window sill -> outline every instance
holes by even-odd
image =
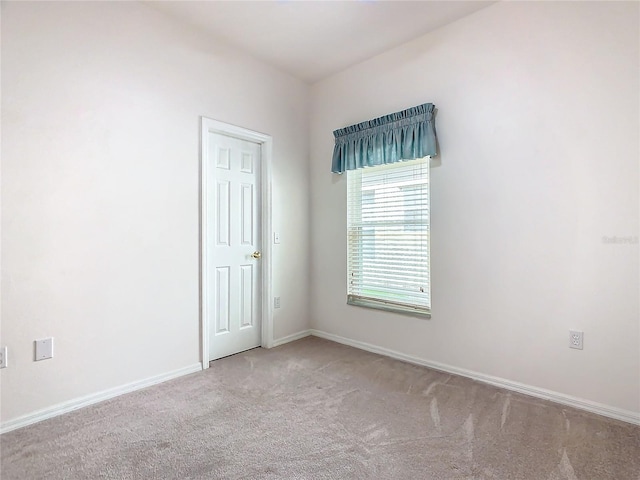
[[[409,315],[430,319],[431,317],[431,311],[425,307],[415,306],[383,300],[375,299],[353,295],[347,295],[347,302],[348,305],[370,308]]]

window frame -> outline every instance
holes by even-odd
[[[347,304],[351,305],[416,316],[423,318],[431,318],[431,292],[430,231],[430,157],[425,157],[420,159],[397,162],[393,164],[370,167],[364,169],[347,171]],[[424,224],[421,233],[426,236],[422,243],[420,252],[425,253],[426,265],[426,286],[420,288],[420,293],[426,293],[426,299],[424,303],[411,300],[409,290],[403,290],[407,295],[403,301],[396,301],[386,298],[359,295],[354,290],[366,288],[365,275],[362,271],[366,264],[363,258],[364,248],[362,247],[364,235],[361,229],[367,224],[362,219],[363,177],[370,174],[379,175],[380,169],[384,168],[390,172],[404,167],[415,170],[417,165],[426,175],[426,192],[422,193],[427,197],[420,203],[426,207],[426,214],[420,214]],[[354,272],[358,273],[358,284],[352,287]],[[403,228],[417,225],[406,221],[400,224]],[[403,280],[415,280],[416,276],[408,274]],[[354,267],[353,262],[358,257],[360,267]],[[402,288],[397,291],[387,296],[402,294]],[[353,217],[359,217],[357,222],[352,221]],[[355,188],[355,181],[359,181],[359,186]],[[357,199],[352,198],[354,194],[358,195]],[[357,243],[358,249],[352,246]]]

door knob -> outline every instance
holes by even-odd
[[[261,252],[257,251],[256,251],[250,255],[252,256],[252,257],[256,259],[260,259],[261,257]]]

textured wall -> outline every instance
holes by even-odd
[[[631,412],[640,412],[640,360],[638,243],[639,199],[639,7],[638,3],[556,2],[501,2],[313,85],[311,109],[312,247],[312,327],[323,331],[422,358],[566,394]],[[331,174],[332,130],[425,102],[436,103],[442,166],[432,168],[432,320],[423,320],[346,305],[346,178]],[[568,349],[568,329],[585,331],[584,351]],[[635,243],[617,244],[602,241],[611,237],[635,237]]]
[[[274,312],[275,339],[307,328],[308,236],[307,85],[213,41],[208,37],[138,2],[2,3],[2,344],[9,347],[10,367],[2,371],[2,422],[66,401],[199,363],[199,140],[201,115],[273,135],[273,227],[281,232],[282,244],[274,247],[273,294],[282,296],[282,308]],[[33,363],[33,339],[55,336],[55,358]]]

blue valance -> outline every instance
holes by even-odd
[[[374,166],[436,155],[436,137],[434,121],[434,105],[428,103],[334,131],[335,143],[332,165],[332,173],[342,173],[346,170],[352,170],[365,167]]]

